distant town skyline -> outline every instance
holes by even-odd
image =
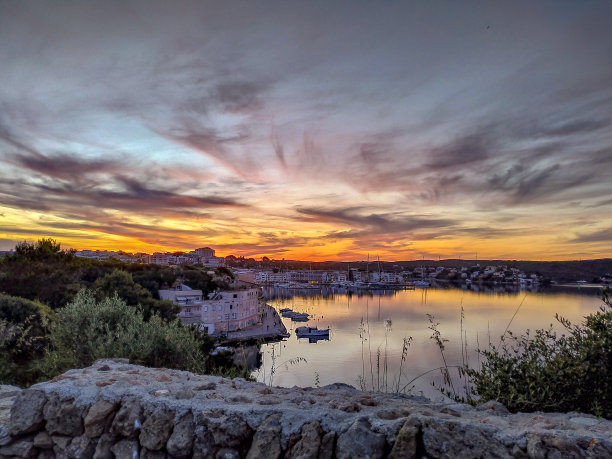
[[[390,260],[473,258],[511,260],[573,260],[612,257],[612,63],[611,1],[467,2],[396,2],[190,1],[20,2],[0,1],[0,248],[7,251],[21,241],[52,237],[66,248],[136,252],[185,251],[209,245],[221,256],[307,260],[365,260],[367,256]]]

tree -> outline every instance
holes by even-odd
[[[139,306],[142,310],[144,318],[148,320],[153,314],[157,314],[162,318],[166,320],[174,319],[180,310],[178,306],[169,301],[154,299],[150,291],[146,289],[134,281],[131,274],[125,271],[119,270],[115,270],[105,276],[96,280],[93,285],[95,291],[98,299],[116,294],[130,306]]]
[[[11,295],[34,300],[38,300],[54,309],[62,306],[72,299],[81,286],[79,280],[81,261],[70,251],[62,251],[59,244],[51,239],[42,239],[35,243],[24,242],[17,245],[15,253],[0,260],[0,290]]]
[[[47,342],[46,337],[47,325],[54,315],[48,307],[36,301],[32,301],[22,298],[0,294],[0,382],[5,383],[24,385],[30,383],[38,377],[32,362],[42,357]]]
[[[19,259],[24,259],[40,261],[43,260],[71,259],[75,258],[74,251],[62,251],[59,243],[53,239],[49,238],[43,238],[34,243],[22,242],[16,245],[15,251],[12,257]]]

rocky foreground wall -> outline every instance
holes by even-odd
[[[14,402],[8,419],[0,427],[0,457],[35,457],[154,458],[177,457],[219,458],[299,458],[522,457],[612,457],[612,422],[579,413],[560,414],[510,414],[499,404],[490,402],[476,409],[468,405],[438,403],[419,397],[364,393],[341,383],[318,388],[292,388],[268,387],[263,384],[165,369],[154,369],[129,364],[124,360],[100,360],[88,368],[69,371],[51,381],[33,386],[29,390],[9,392]]]

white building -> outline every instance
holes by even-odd
[[[203,302],[201,308],[201,315],[200,319],[201,327],[205,328],[209,334],[227,331],[233,331],[250,327],[260,322],[259,295],[259,289],[255,288],[251,289],[212,293],[210,299]]]
[[[174,289],[159,290],[160,299],[169,300],[181,307],[181,311],[178,316],[183,324],[190,325],[197,324],[209,334],[214,334],[226,331],[233,331],[249,327],[260,322],[259,297],[259,289],[255,288],[244,290],[211,293],[208,299],[204,298],[201,290],[192,289],[185,284],[181,284]]]

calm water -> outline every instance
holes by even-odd
[[[404,340],[412,337],[402,369],[398,387],[403,388],[412,378],[444,364],[439,349],[431,338],[432,332],[427,314],[433,315],[442,337],[447,340],[444,353],[448,365],[461,364],[461,306],[464,310],[463,331],[467,346],[469,362],[472,366],[478,363],[477,347],[486,348],[489,342],[496,345],[516,310],[520,307],[510,326],[510,330],[517,333],[553,325],[559,330],[555,318],[556,312],[575,322],[580,322],[584,316],[598,309],[602,303],[598,296],[576,293],[479,293],[461,290],[417,289],[358,296],[330,291],[303,291],[294,296],[290,291],[267,289],[265,293],[268,303],[278,309],[288,307],[300,312],[307,312],[314,317],[306,325],[331,329],[330,340],[312,343],[305,339],[296,339],[293,329],[304,324],[282,319],[292,336],[284,342],[262,345],[262,365],[253,375],[260,381],[281,386],[311,386],[342,382],[367,389],[396,390]],[[438,370],[416,380],[412,392],[438,398],[441,394],[431,386],[432,381],[441,385],[442,377]]]

